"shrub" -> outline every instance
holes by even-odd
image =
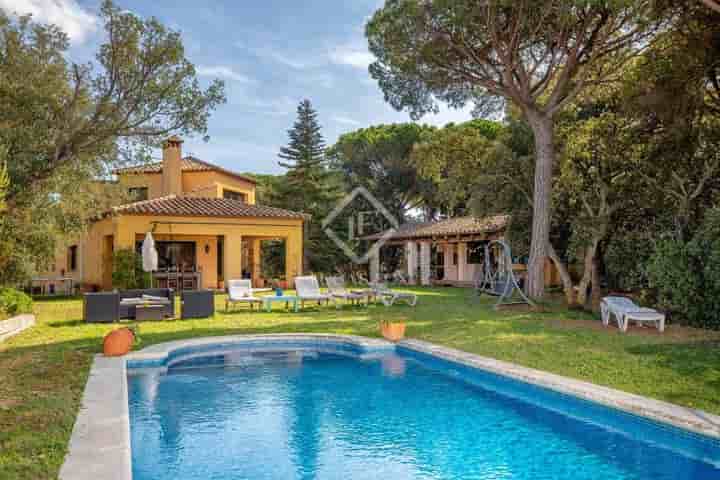
[[[23,292],[12,288],[2,288],[0,291],[0,314],[4,314],[8,316],[12,316],[25,313],[31,313],[32,311],[33,302],[31,297]]]
[[[704,328],[720,329],[720,209],[716,208],[709,212],[701,226],[689,242],[677,240],[664,240],[658,243],[657,247],[648,264],[647,270],[650,286],[657,291],[659,306],[677,314],[683,322],[693,326]]]
[[[116,250],[113,255],[113,266],[112,279],[113,287],[124,290],[131,289],[146,288],[149,284],[149,274],[143,271],[142,266],[142,257],[137,254],[135,250],[128,248]]]
[[[648,287],[647,271],[646,267],[655,247],[649,235],[642,232],[619,232],[613,236],[606,246],[603,258],[606,269],[606,275],[609,288],[627,291],[639,291]]]

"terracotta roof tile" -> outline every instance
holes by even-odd
[[[233,217],[296,218],[300,219],[306,216],[301,213],[272,207],[257,205],[250,205],[237,200],[218,198],[181,197],[172,195],[168,196],[136,202],[115,207],[106,214],[113,215],[150,215],[173,216],[222,217],[226,218]]]
[[[499,215],[482,218],[468,217],[456,217],[433,222],[404,223],[388,237],[395,240],[429,237],[439,237],[455,235],[490,233],[498,232],[505,229],[509,220],[509,216],[505,215]],[[387,231],[364,237],[366,239],[371,240],[381,238]]]
[[[243,175],[237,173],[191,156],[187,156],[182,159],[181,171],[186,172],[217,171],[236,177],[251,183],[256,184],[256,180],[250,177]],[[115,169],[113,173],[118,174],[157,174],[162,173],[162,162],[151,163]]]

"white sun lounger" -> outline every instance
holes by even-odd
[[[303,308],[305,301],[316,301],[320,306],[323,301],[329,304],[331,300],[337,305],[336,299],[331,294],[323,294],[320,289],[318,281],[315,276],[302,276],[294,278],[297,296]]]
[[[346,289],[343,277],[339,276],[330,276],[325,279],[328,289],[329,294],[336,299],[343,299],[351,303],[355,302],[360,303],[364,299],[368,299],[370,295],[359,292],[351,292]],[[336,301],[336,307],[340,309],[340,304]]]
[[[403,301],[411,306],[415,306],[417,302],[417,295],[413,293],[400,292],[390,289],[385,283],[373,283],[371,287],[375,295],[380,298],[384,305],[388,307],[393,305],[397,301]]]
[[[664,332],[666,315],[654,309],[641,307],[631,300],[625,297],[611,296],[603,298],[601,304],[601,315],[604,326],[608,326],[611,316],[614,315],[619,329],[625,333],[631,321],[638,323],[653,323],[659,331]]]
[[[253,292],[251,284],[251,280],[245,279],[228,280],[227,297],[225,307],[227,311],[230,305],[233,305],[237,303],[248,303],[252,311],[254,305],[256,304],[260,307],[263,301],[261,298],[253,296]]]

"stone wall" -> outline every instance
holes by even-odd
[[[31,314],[22,314],[0,322],[0,343],[9,338],[31,327],[35,324],[35,316]]]

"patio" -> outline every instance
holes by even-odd
[[[629,334],[622,334],[615,328],[605,328],[599,319],[550,304],[544,313],[531,313],[524,310],[497,312],[492,309],[492,299],[474,300],[469,289],[456,288],[411,288],[420,297],[416,307],[395,306],[389,309],[381,305],[365,308],[313,308],[298,312],[285,312],[284,306],[275,305],[272,313],[251,312],[244,307],[226,314],[223,295],[216,296],[216,316],[208,319],[145,322],[140,325],[140,340],[135,349],[170,340],[231,334],[312,332],[350,334],[378,337],[378,320],[403,317],[408,321],[407,336],[510,362],[720,414],[720,352],[718,348],[720,333],[670,326],[662,336],[652,329],[631,328]],[[115,326],[82,323],[82,305],[81,300],[56,298],[36,302],[38,326],[0,345],[0,368],[7,378],[0,386],[0,477],[6,479],[55,477],[62,461],[92,358],[101,349],[102,337]]]

